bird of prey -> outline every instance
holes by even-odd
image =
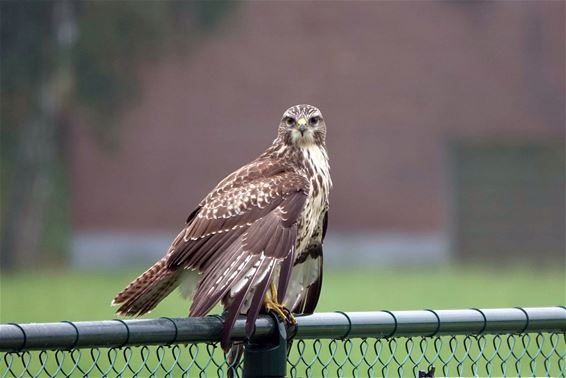
[[[328,221],[329,193],[332,185],[325,139],[326,125],[320,110],[310,105],[296,105],[286,110],[279,123],[277,137],[269,148],[256,159],[227,176],[203,199],[189,216],[184,227],[172,243],[165,256],[132,282],[114,298],[112,305],[120,305],[117,314],[138,316],[151,310],[179,285],[184,295],[193,299],[188,316],[204,316],[220,301],[224,307],[224,330],[221,344],[225,351],[229,349],[232,329],[238,315],[246,315],[246,336],[251,337],[258,314],[262,311],[273,311],[283,320],[294,323],[293,314],[308,314],[314,311],[320,294],[322,279],[322,245]]]

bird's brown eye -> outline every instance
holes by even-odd
[[[320,118],[318,117],[311,117],[309,120],[309,124],[312,126],[317,126],[319,124]]]
[[[294,126],[296,122],[292,117],[286,117],[285,120],[286,125],[290,127]]]

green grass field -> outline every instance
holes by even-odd
[[[500,269],[480,267],[428,267],[422,268],[388,270],[370,269],[344,270],[327,269],[318,311],[348,311],[433,309],[553,306],[566,303],[564,267],[544,270],[532,270],[526,267]],[[353,340],[348,342],[324,340],[295,342],[289,357],[289,374],[296,376],[320,376],[324,373],[330,376],[415,376],[418,369],[426,369],[428,365],[423,356],[436,361],[437,375],[540,375],[559,375],[563,373],[557,352],[547,336],[539,353],[537,335],[530,338],[486,336],[478,339],[461,336],[452,339],[445,337],[436,339],[414,338]],[[1,280],[1,322],[44,322],[66,320],[98,320],[115,318],[110,302],[113,296],[141,271],[86,272],[50,271],[4,275]],[[0,363],[0,377],[18,375],[24,370],[44,376],[43,367],[64,376],[150,376],[181,375],[186,371],[193,377],[203,370],[210,377],[225,375],[224,357],[220,349],[199,344],[185,346],[82,350],[71,353],[58,352],[42,353],[34,352],[19,356],[8,353]],[[188,303],[175,292],[146,317],[186,317]],[[564,340],[555,335],[554,343],[564,350]],[[443,372],[442,366],[447,359],[451,361]],[[76,371],[78,365],[84,372]],[[502,365],[501,359],[509,361]]]
[[[469,308],[553,306],[566,303],[564,267],[542,270],[531,270],[526,267],[516,267],[505,269],[491,269],[483,267],[427,267],[421,268],[386,270],[372,269],[343,270],[326,269],[323,288],[317,311],[364,311],[385,309],[394,310]],[[0,322],[42,322],[66,320],[92,320],[111,319],[115,317],[110,302],[113,296],[141,272],[141,269],[127,272],[57,271],[45,271],[5,275],[1,279]],[[162,316],[179,317],[186,316],[189,304],[175,292],[145,317],[157,317]]]

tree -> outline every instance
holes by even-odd
[[[0,2],[1,32],[0,46],[2,59],[0,70],[1,108],[0,121],[1,235],[1,265],[4,270],[37,266],[44,263],[47,255],[51,261],[61,262],[61,251],[66,248],[66,237],[69,224],[69,173],[68,132],[74,116],[86,117],[102,145],[112,139],[115,116],[135,97],[133,89],[138,79],[135,68],[137,63],[156,55],[168,48],[189,48],[196,37],[211,31],[233,6],[233,2],[185,2],[181,1],[151,2],[81,2],[62,0],[38,2],[10,0]]]

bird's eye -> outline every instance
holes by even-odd
[[[290,127],[294,126],[296,122],[292,117],[286,117],[285,120],[286,125]]]
[[[319,124],[320,120],[320,118],[315,116],[316,117],[311,117],[309,120],[309,124],[312,126],[317,126]]]

